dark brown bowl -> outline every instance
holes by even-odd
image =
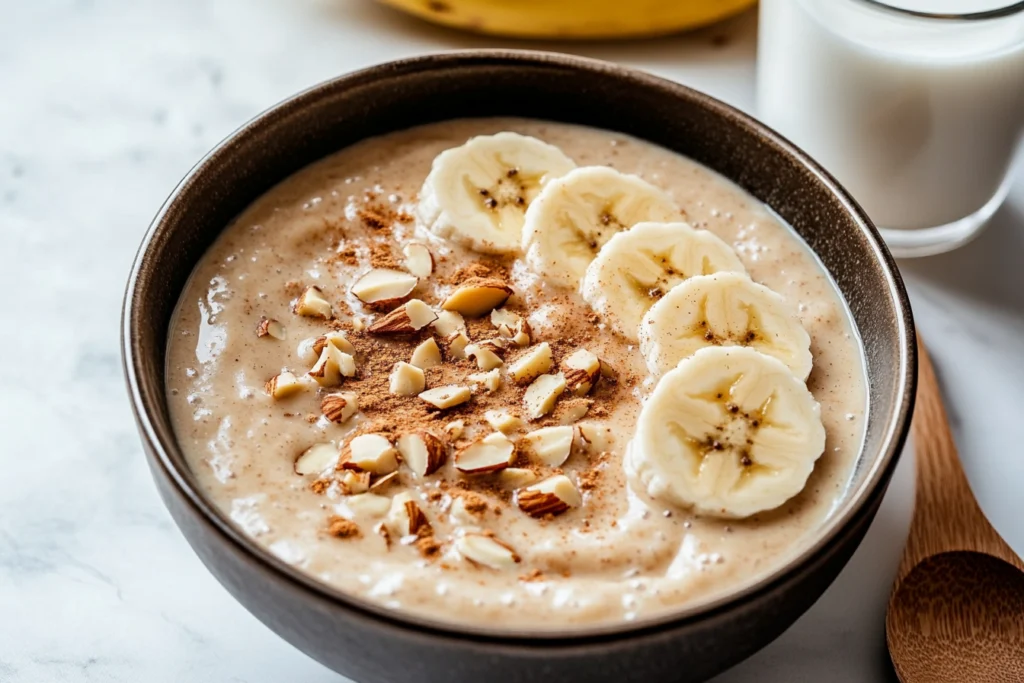
[[[836,181],[801,151],[758,122],[710,97],[677,84],[607,63],[554,54],[511,51],[479,51],[436,55],[383,64],[316,86],[261,114],[215,148],[180,183],[155,218],[143,242],[129,280],[123,314],[123,356],[127,382],[151,470],[165,504],[201,560],[246,608],[296,647],[335,670],[361,682],[521,683],[554,680],[660,683],[703,680],[745,658],[774,639],[821,595],[857,547],[880,503],[909,427],[916,379],[915,339],[908,300],[894,263],[870,221]],[[847,494],[808,549],[779,571],[722,599],[641,624],[542,634],[461,628],[391,612],[328,587],[276,558],[248,537],[203,495],[175,440],[165,396],[164,367],[169,320],[188,276],[222,229],[250,203],[281,180],[310,163],[367,137],[432,121],[493,115],[530,117],[590,125],[630,134],[679,152],[719,172],[767,204],[798,231],[835,279],[850,307],[866,351],[870,401],[864,446]]]

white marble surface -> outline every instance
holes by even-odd
[[[234,602],[193,556],[158,500],[140,451],[122,384],[118,352],[118,320],[123,284],[139,240],[165,195],[201,154],[246,119],[298,89],[359,66],[429,50],[500,45],[499,41],[432,28],[361,0],[162,0],[0,0],[0,322],[0,668],[3,683],[134,681],[328,682],[342,680],[282,642]],[[1024,178],[985,235],[956,254],[904,264],[921,329],[933,348],[970,478],[990,518],[1018,551],[1024,551],[1023,499],[1024,321]],[[912,483],[906,458],[869,538],[840,580],[801,621],[770,648],[718,679],[722,681],[887,681],[882,624],[885,597],[909,518]],[[754,17],[749,14],[714,30],[638,44],[544,45],[636,65],[685,82],[749,110],[753,100]],[[712,45],[718,35],[731,36],[725,47]]]

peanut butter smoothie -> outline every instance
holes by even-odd
[[[637,621],[722,596],[777,568],[806,544],[843,494],[861,445],[867,395],[861,346],[834,285],[805,245],[758,201],[706,168],[667,150],[621,134],[572,125],[515,119],[478,119],[432,124],[363,141],[298,172],[257,200],[228,227],[199,264],[180,300],[169,338],[167,389],[177,437],[206,493],[240,528],[280,558],[344,593],[429,619],[477,627],[536,631]]]

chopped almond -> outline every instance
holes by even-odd
[[[470,399],[472,395],[468,387],[456,385],[447,385],[424,391],[418,395],[421,399],[439,409],[447,409],[464,403]]]
[[[520,443],[533,460],[541,464],[551,467],[560,467],[569,457],[575,437],[575,429],[571,426],[553,426],[535,430],[525,435],[520,439]]]
[[[522,560],[512,547],[492,536],[483,533],[469,532],[456,540],[454,546],[457,552],[464,558],[474,564],[498,570],[514,568]]]
[[[419,394],[425,390],[425,376],[423,370],[415,366],[405,362],[398,362],[390,376],[389,392],[393,394],[403,396],[411,396]]]
[[[258,338],[271,337],[280,340],[285,340],[287,335],[285,328],[280,322],[275,319],[270,319],[262,317],[257,327],[257,334]]]
[[[396,308],[373,323],[368,327],[367,332],[378,335],[410,334],[418,331],[436,320],[438,316],[429,306],[419,299],[413,299]]]
[[[465,347],[465,354],[467,357],[475,360],[480,370],[487,371],[501,367],[504,363],[501,357],[490,347],[480,344],[470,344]]]
[[[412,365],[424,370],[441,365],[442,361],[440,349],[435,339],[431,337],[418,345],[413,352],[410,361]]]
[[[596,355],[585,349],[578,349],[563,360],[560,366],[565,377],[568,390],[578,396],[584,396],[589,392],[600,375],[601,369],[601,362]]]
[[[338,447],[330,443],[321,443],[311,446],[296,457],[293,466],[294,473],[301,475],[316,475],[334,467],[339,457]]]
[[[428,248],[424,244],[414,242],[405,245],[402,250],[405,258],[405,267],[412,274],[419,278],[425,278],[430,276],[433,272],[435,266],[433,256]]]
[[[427,476],[435,472],[447,461],[448,453],[448,444],[446,439],[430,431],[423,430],[401,436],[396,443],[403,460],[412,471],[420,476]]]
[[[470,374],[467,378],[470,382],[484,386],[488,392],[492,393],[500,387],[501,383],[501,377],[499,369],[495,368],[487,372],[476,373]]]
[[[481,278],[471,278],[467,283],[457,288],[442,304],[443,309],[458,312],[467,317],[479,317],[485,315],[495,308],[502,305],[514,292],[512,288],[500,280]]]
[[[523,421],[511,413],[508,409],[501,408],[484,411],[484,418],[491,427],[500,432],[507,433],[514,431],[523,425]]]
[[[470,345],[470,340],[466,334],[462,332],[455,332],[444,340],[444,345],[445,355],[450,359],[456,360],[465,359],[467,356],[467,350]]]
[[[558,515],[573,507],[579,507],[582,503],[582,498],[572,481],[563,475],[556,475],[520,491],[516,495],[516,501],[521,510],[534,517],[542,517],[546,515]]]
[[[333,313],[330,302],[326,299],[322,291],[316,286],[308,286],[300,297],[295,308],[296,313],[303,316],[328,319],[332,317]]]
[[[303,384],[293,373],[285,371],[273,377],[265,383],[265,388],[266,392],[275,399],[280,400],[299,393],[303,388]]]
[[[352,294],[365,304],[374,308],[389,309],[402,303],[411,293],[418,283],[418,279],[414,275],[401,271],[383,268],[377,268],[369,271],[360,277],[351,287]]]
[[[553,365],[553,357],[551,349],[546,341],[522,352],[509,366],[508,375],[514,381],[521,384],[530,382],[539,376],[550,371]]]
[[[358,411],[358,403],[357,394],[350,391],[325,395],[321,401],[321,410],[324,416],[330,421],[339,424],[346,422],[349,419]]]
[[[514,459],[514,445],[502,432],[493,432],[469,445],[458,452],[455,457],[455,467],[465,473],[478,474],[495,472],[508,467]]]
[[[531,420],[537,420],[551,412],[556,402],[565,390],[566,384],[564,377],[561,373],[542,375],[532,382],[525,392],[523,400],[527,418]]]
[[[441,310],[438,314],[438,318],[433,324],[435,331],[442,337],[446,338],[457,332],[466,332],[466,325],[463,316],[458,312],[446,310]]]
[[[348,442],[343,450],[341,468],[367,472],[378,475],[388,474],[398,468],[397,452],[388,439],[378,434],[362,434],[354,437]]]

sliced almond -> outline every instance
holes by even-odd
[[[501,357],[494,351],[492,347],[481,344],[470,344],[465,347],[465,354],[467,357],[475,360],[479,369],[486,371],[501,367],[504,363]]]
[[[393,394],[403,396],[411,396],[419,394],[425,390],[425,375],[423,370],[415,366],[405,362],[399,362],[395,366],[390,376],[389,392]]]
[[[397,480],[399,473],[397,470],[390,473],[377,477],[373,477],[369,487],[369,491],[379,492],[383,490],[391,483]]]
[[[339,457],[339,450],[335,445],[328,443],[322,443],[311,446],[297,456],[293,464],[293,469],[296,474],[303,475],[316,475],[334,467]]]
[[[499,482],[506,487],[515,489],[525,487],[537,481],[538,477],[537,473],[530,469],[509,467],[501,471],[498,476]]]
[[[582,497],[570,479],[563,475],[556,475],[517,492],[516,501],[521,510],[534,517],[542,517],[546,515],[558,515],[573,507],[579,507],[582,503]]]
[[[413,352],[410,361],[411,364],[423,370],[441,365],[442,361],[440,349],[435,339],[431,337],[418,345]]]
[[[285,371],[273,377],[265,383],[265,388],[266,392],[275,399],[280,400],[299,393],[303,389],[303,385],[299,379],[291,372]]]
[[[416,332],[436,320],[438,316],[429,306],[419,299],[412,299],[391,311],[374,322],[367,328],[367,332],[378,335],[409,334]]]
[[[418,395],[421,399],[439,409],[447,409],[464,403],[470,399],[472,394],[469,388],[465,386],[455,385],[448,385],[437,387],[423,392]]]
[[[350,419],[358,410],[358,396],[353,392],[342,392],[325,395],[321,401],[321,410],[324,416],[330,421],[339,424],[343,423]]]
[[[419,278],[427,278],[432,274],[435,266],[433,256],[428,248],[424,244],[414,242],[405,245],[402,250],[405,258],[405,266],[409,273]]]
[[[355,348],[349,340],[341,332],[333,331],[312,340],[312,350],[317,358],[321,355],[325,347],[330,344],[336,347],[341,351],[351,355],[355,354]]]
[[[418,535],[429,531],[431,526],[426,516],[418,504],[409,492],[404,492],[395,496],[392,500],[391,506],[386,518],[385,524],[393,534],[399,538]]]
[[[448,446],[447,439],[432,432],[425,430],[403,435],[397,440],[397,447],[402,459],[413,472],[420,476],[427,476],[437,471],[448,459]]]
[[[377,268],[369,271],[360,277],[351,287],[351,293],[368,306],[387,309],[402,303],[416,287],[418,280],[415,276],[403,271],[381,268]]]
[[[512,340],[520,347],[526,347],[531,343],[532,331],[528,322],[526,319],[520,319],[518,322],[516,327],[513,331]]]
[[[468,510],[465,500],[458,496],[452,503],[449,514],[453,522],[464,527],[475,527],[478,523],[477,515]]]
[[[508,367],[508,376],[517,383],[527,383],[548,372],[553,366],[553,357],[551,349],[546,341],[522,352]]]
[[[353,331],[358,332],[362,332],[366,327],[366,323],[363,318],[354,316],[351,321]]]
[[[484,411],[484,418],[491,427],[500,432],[507,433],[514,431],[523,426],[522,420],[511,413],[508,409],[501,408]]]
[[[476,373],[470,374],[467,378],[470,382],[481,385],[489,392],[494,392],[501,386],[501,377],[500,370],[496,368],[486,372]]]
[[[446,358],[455,360],[467,358],[467,349],[470,344],[470,340],[464,332],[454,332],[444,340],[444,347]]]
[[[514,445],[502,432],[493,432],[460,450],[455,457],[455,467],[465,473],[478,474],[495,472],[508,467],[514,459]]]
[[[525,393],[523,400],[527,418],[531,420],[539,419],[551,412],[556,402],[566,388],[566,383],[562,373],[541,375],[530,384]]]
[[[345,470],[342,474],[339,479],[342,488],[346,495],[353,495],[367,492],[370,488],[372,475],[368,472],[351,470]]]
[[[566,380],[568,390],[578,396],[584,396],[589,392],[600,375],[601,369],[601,362],[597,356],[588,350],[582,348],[576,350],[562,361],[561,368]]]
[[[397,452],[388,439],[378,434],[361,434],[352,438],[344,447],[340,465],[342,469],[353,469],[379,475],[388,474],[398,468]]]
[[[469,532],[457,539],[454,544],[456,551],[464,558],[474,564],[500,570],[513,568],[522,560],[512,547],[492,536],[483,533]]]
[[[613,439],[611,429],[602,423],[589,421],[579,423],[577,426],[580,436],[580,440],[584,448],[591,453],[599,453],[607,451],[611,448]]]
[[[490,321],[499,331],[502,335],[510,337],[521,319],[519,315],[505,308],[496,308],[490,312]]]
[[[342,351],[333,344],[326,344],[317,362],[308,373],[321,387],[333,387],[341,383],[343,377],[351,377],[355,375],[356,370],[353,356]]]
[[[354,515],[366,518],[378,518],[386,515],[390,508],[391,504],[391,499],[374,493],[361,493],[347,497],[343,503]]]
[[[262,317],[257,327],[257,338],[271,337],[282,341],[286,339],[286,330],[283,324],[275,319],[270,319]]]
[[[450,439],[457,439],[461,437],[465,429],[465,424],[464,420],[456,420],[445,425],[445,431],[448,435]]]
[[[531,459],[541,464],[553,467],[558,467],[565,463],[570,454],[575,436],[575,429],[571,426],[553,426],[535,430],[523,436],[519,442]]]
[[[466,332],[466,325],[464,319],[460,313],[454,311],[442,310],[438,313],[438,318],[433,324],[435,331],[442,337],[448,337],[457,332]]]
[[[323,293],[317,286],[309,286],[302,294],[296,304],[295,312],[301,316],[329,319],[333,316],[332,306]]]
[[[587,415],[593,403],[591,399],[573,398],[559,402],[558,409],[556,416],[561,424],[566,425],[572,425]]]
[[[513,289],[501,280],[489,278],[472,278],[446,298],[442,305],[443,310],[455,311],[465,316],[472,317],[479,317],[502,305],[514,293]]]

